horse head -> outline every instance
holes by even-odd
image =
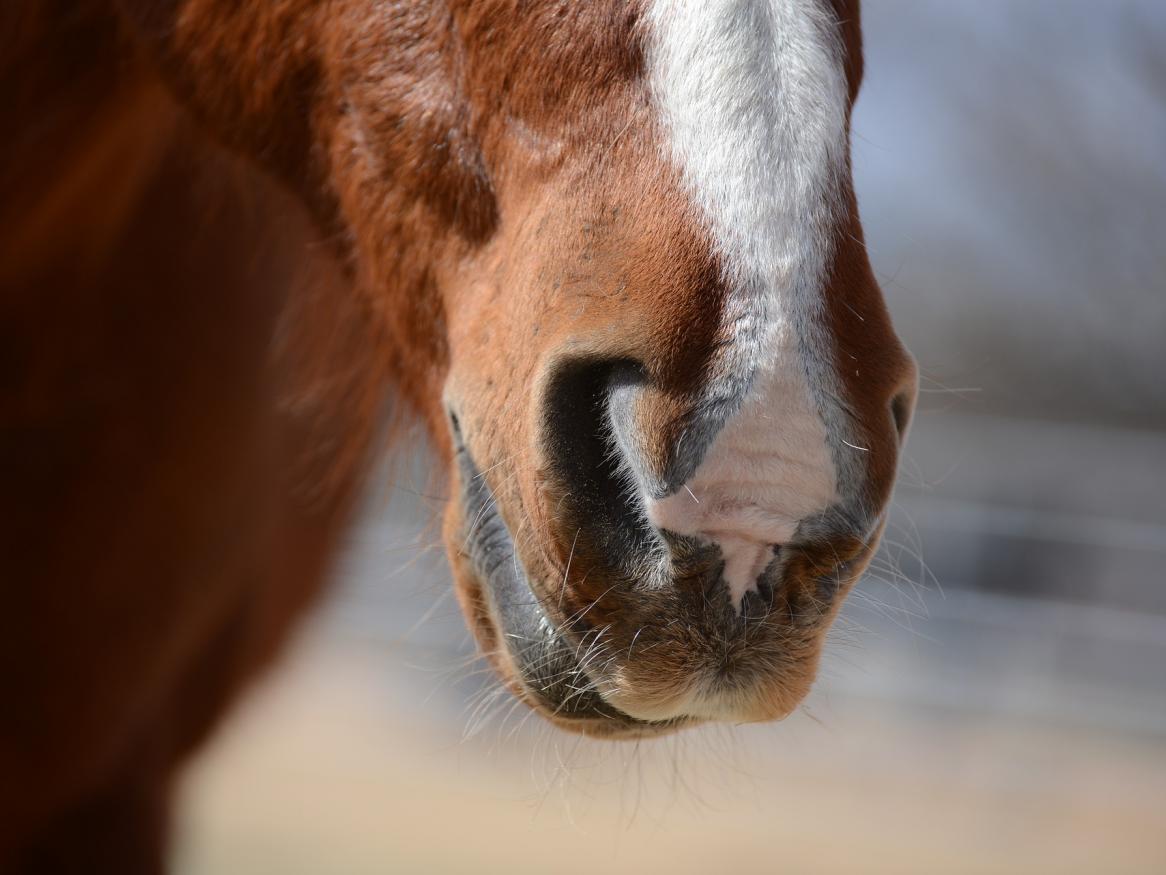
[[[163,66],[210,124],[295,185],[340,245],[388,340],[398,395],[427,425],[452,479],[444,530],[460,602],[481,646],[513,691],[562,726],[599,734],[644,734],[703,720],[752,721],[784,716],[807,694],[830,620],[876,549],[915,395],[915,366],[893,331],[864,247],[849,163],[849,118],[861,76],[860,24],[853,4],[820,0],[605,0],[593,3],[431,2],[412,4],[278,4],[259,21],[194,0],[165,15]],[[282,27],[284,49],[276,61],[255,48]],[[138,16],[143,29],[159,31],[153,14]]]

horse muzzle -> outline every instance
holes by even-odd
[[[843,596],[868,564],[884,523],[880,513],[866,531],[854,532],[834,507],[808,517],[778,544],[751,540],[753,585],[739,593],[727,581],[731,541],[659,528],[620,471],[620,453],[603,443],[606,430],[587,429],[560,410],[556,419],[560,445],[549,450],[550,463],[539,470],[533,495],[520,489],[517,476],[497,476],[491,489],[489,466],[479,467],[454,418],[457,494],[445,526],[460,599],[480,645],[513,692],[562,728],[598,736],[643,737],[706,721],[754,722],[784,717],[805,697],[815,676],[823,638]],[[553,389],[561,404],[590,408],[559,383]]]

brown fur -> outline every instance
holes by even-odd
[[[0,870],[155,872],[163,866],[167,799],[173,774],[316,596],[389,412],[420,420],[442,459],[452,454],[442,393],[457,409],[533,584],[572,612],[594,602],[597,621],[630,605],[603,597],[605,558],[583,533],[547,457],[542,407],[553,370],[569,358],[634,357],[651,377],[639,421],[659,461],[668,453],[721,336],[719,264],[673,168],[665,161],[644,81],[636,2],[437,2],[150,0],[17,0],[0,11],[0,123],[11,134],[0,140],[0,445],[5,469],[0,515],[7,625],[0,651]],[[895,466],[886,405],[908,372],[866,260],[852,195],[827,294],[841,352],[862,358],[860,374],[839,368],[877,457],[873,489],[885,493]],[[458,551],[466,526],[455,501],[446,522],[460,597],[487,651],[495,635],[475,575]],[[799,637],[800,674],[783,675],[758,713],[783,713],[809,683],[824,620]],[[629,665],[634,683],[665,698],[684,660],[674,647],[671,657]],[[802,556],[807,581],[831,569],[854,574],[864,560],[833,544],[830,558]],[[855,9],[840,10],[853,96],[862,70]]]
[[[573,638],[583,652],[602,634],[605,660],[613,662],[612,701],[627,690],[637,703],[664,706],[688,687],[696,667],[709,660],[731,664],[745,660],[717,650],[717,631],[687,602],[713,571],[699,555],[673,582],[674,593],[639,599],[618,582],[630,572],[592,536],[588,514],[549,460],[543,413],[554,370],[562,360],[626,358],[641,361],[649,375],[637,409],[638,424],[660,469],[708,372],[722,330],[719,267],[673,169],[659,161],[659,133],[650,115],[637,116],[647,104],[646,84],[633,76],[612,93],[619,136],[610,148],[602,136],[583,137],[573,152],[578,161],[544,182],[543,203],[521,194],[523,225],[506,227],[487,246],[484,288],[449,308],[453,359],[448,386],[510,532],[522,566],[551,619],[562,629],[584,613],[587,620]],[[899,442],[891,406],[896,397],[908,414],[914,402],[914,365],[896,337],[868,261],[848,167],[843,182],[844,211],[838,222],[824,297],[834,360],[857,439],[868,449],[866,490],[872,507],[885,506],[894,480]],[[785,558],[784,608],[771,612],[749,638],[749,655],[759,672],[742,672],[741,687],[754,683],[756,700],[745,709],[757,720],[784,716],[803,697],[815,674],[822,639],[843,597],[873,556],[880,531],[865,542],[849,535],[797,549]],[[462,601],[486,652],[497,651],[496,622],[486,609],[482,581],[466,561],[454,563]],[[862,79],[861,39],[857,3],[835,3],[852,101]],[[455,557],[473,526],[456,502],[447,511],[446,538]],[[587,171],[589,147],[613,184],[597,188]],[[494,662],[516,690],[523,691],[503,647]],[[816,593],[820,579],[837,580],[835,598],[822,602]],[[534,473],[508,460],[532,458],[539,463]],[[625,659],[635,642],[651,658]],[[662,629],[653,620],[666,616],[673,621]]]

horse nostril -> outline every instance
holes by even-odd
[[[626,557],[629,562],[644,554],[656,538],[643,513],[630,498],[626,456],[618,441],[618,427],[613,421],[612,398],[615,387],[642,382],[643,367],[633,360],[584,358],[557,363],[548,382],[544,405],[542,435],[553,472],[565,495],[562,508],[575,518],[575,526],[587,528],[587,539],[607,557]]]
[[[910,385],[900,390],[891,401],[890,410],[900,442],[904,440],[911,421],[915,400],[915,392],[914,385]]]

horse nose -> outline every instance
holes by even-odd
[[[541,436],[559,567],[569,566],[614,597],[652,579],[666,590],[700,590],[707,603],[725,603],[724,622],[732,626],[738,613],[756,610],[759,595],[767,605],[804,592],[821,600],[835,591],[837,574],[858,551],[852,542],[869,534],[863,521],[839,511],[835,469],[813,412],[800,416],[784,408],[778,417],[764,394],[728,420],[718,449],[695,462],[684,482],[670,482],[671,462],[684,443],[683,412],[672,420],[655,405],[661,395],[644,365],[631,358],[576,357],[555,362],[541,390]],[[888,396],[889,417],[901,439],[906,434],[915,400],[914,370]]]

